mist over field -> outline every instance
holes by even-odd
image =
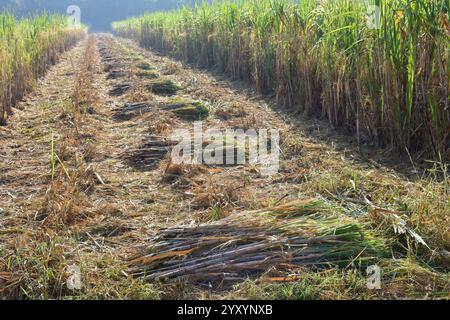
[[[82,16],[82,22],[90,27],[90,31],[94,32],[107,31],[111,30],[111,24],[113,21],[120,20],[133,16],[139,15],[145,12],[174,9],[184,1],[174,0],[0,0],[0,7],[1,11],[9,11],[20,17],[45,11],[65,14],[69,5],[76,5],[80,7]]]

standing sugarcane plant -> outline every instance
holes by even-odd
[[[294,107],[307,114],[326,118],[333,126],[342,127],[357,135],[359,141],[375,141],[382,146],[393,146],[403,152],[423,154],[450,159],[449,60],[450,43],[449,0],[394,0],[390,1],[372,0],[362,1],[344,0],[324,1],[308,0],[238,0],[232,1],[197,2],[194,7],[189,6],[170,12],[153,13],[113,24],[117,34],[136,39],[143,46],[199,66],[219,69],[233,78],[251,81],[263,92],[275,92],[279,103],[284,106]],[[380,18],[375,25],[370,25],[368,13],[375,5]]]
[[[78,28],[68,27],[65,16],[45,14],[18,20],[8,13],[0,13],[0,124],[5,122],[8,115],[12,114],[12,108],[33,85],[38,77],[43,75],[50,65],[56,63],[58,55],[72,46],[86,34],[84,28]]]

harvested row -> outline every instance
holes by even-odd
[[[20,103],[12,121],[0,130],[2,138],[8,137],[8,132],[14,132],[13,139],[4,139],[5,162],[1,165],[0,172],[6,170],[14,179],[4,181],[0,188],[1,207],[5,210],[0,217],[0,225],[4,234],[0,232],[0,246],[3,253],[0,258],[0,270],[5,276],[0,282],[0,296],[5,298],[56,297],[66,290],[64,282],[59,280],[67,269],[67,256],[65,250],[55,249],[64,247],[74,226],[92,214],[92,210],[87,195],[97,182],[93,169],[89,165],[93,155],[92,144],[95,139],[95,132],[88,121],[92,115],[85,113],[84,103],[95,106],[95,90],[91,87],[95,85],[96,65],[97,61],[95,39],[91,37],[61,56],[61,61],[47,73],[46,77],[39,80],[39,85],[35,91]],[[5,191],[13,194],[14,198],[5,197]],[[15,155],[18,147],[21,155]]]
[[[115,80],[113,89],[109,90],[111,96],[119,97],[129,93],[144,90],[156,95],[164,97],[169,97],[174,96],[183,88],[169,79],[162,79],[156,67],[150,65],[139,55],[131,51],[122,44],[109,36],[103,34],[102,39],[103,43],[100,52],[103,61],[106,65],[104,71],[108,73],[108,80]],[[123,53],[127,56],[123,61],[118,57]],[[128,66],[131,70],[124,71]]]
[[[52,180],[46,193],[40,213],[40,217],[43,221],[43,225],[56,229],[60,228],[64,229],[85,218],[88,214],[89,208],[87,196],[98,180],[95,175],[91,166],[89,165],[95,153],[92,146],[96,139],[95,131],[88,116],[95,114],[98,100],[95,84],[97,73],[97,54],[96,37],[92,35],[86,40],[80,59],[75,67],[73,88],[70,95],[71,105],[60,115],[57,127],[57,141],[52,135],[52,143],[55,147],[51,152],[51,160]]]
[[[296,108],[305,113],[325,117],[333,126],[344,127],[357,136],[359,142],[375,141],[382,146],[393,146],[398,150],[450,159],[449,130],[450,123],[449,94],[449,38],[448,3],[440,0],[413,1],[400,0],[380,2],[381,21],[367,20],[368,2],[340,0],[318,3],[314,0],[295,2],[287,0],[266,1],[224,2],[198,5],[193,9],[185,8],[169,13],[157,13],[116,23],[114,27],[118,34],[136,39],[143,46],[203,67],[215,67],[234,78],[251,81],[263,92],[276,92],[278,104]]]
[[[93,62],[97,53],[96,39],[93,35],[88,38],[87,46],[82,60],[78,68],[76,76],[76,84],[72,99],[75,110],[76,109],[80,112],[93,112],[91,104],[96,100],[94,87],[94,81],[93,68],[95,67]]]
[[[43,15],[22,20],[16,20],[11,14],[0,14],[0,124],[6,120],[6,116],[12,114],[12,109],[25,93],[30,90],[38,77],[42,76],[49,66],[55,64],[59,55],[74,45],[85,36],[85,30],[81,28],[76,28],[68,27],[65,17],[57,15]]]

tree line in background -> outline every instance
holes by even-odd
[[[82,15],[82,22],[90,27],[90,31],[107,31],[111,29],[111,23],[114,21],[124,19],[128,17],[139,15],[145,12],[164,10],[169,10],[175,8],[183,3],[189,3],[192,1],[168,0],[0,0],[0,9],[3,11],[8,11],[19,17],[27,16],[31,14],[38,13],[45,11],[62,13],[66,13],[67,6],[76,5],[80,7]]]

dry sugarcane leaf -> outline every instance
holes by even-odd
[[[294,282],[299,280],[303,277],[299,276],[289,276],[287,277],[271,277],[261,279],[265,282],[283,283],[284,282]]]
[[[400,235],[407,234],[415,240],[418,243],[422,245],[431,250],[429,246],[425,241],[418,233],[408,226],[405,220],[400,217],[401,212],[383,209],[379,208],[375,208],[373,213],[381,215],[385,219],[392,224],[395,233]]]

